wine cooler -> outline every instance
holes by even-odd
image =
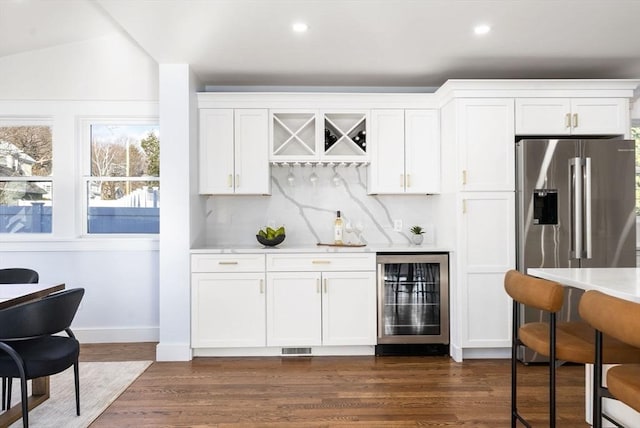
[[[429,354],[448,354],[449,334],[449,277],[447,253],[394,253],[390,254],[378,253],[377,260],[378,304],[378,333],[376,355]]]

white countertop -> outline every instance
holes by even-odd
[[[281,253],[342,253],[365,252],[371,253],[394,252],[410,252],[414,253],[421,252],[453,252],[450,248],[438,246],[423,245],[419,246],[414,245],[388,244],[369,244],[363,247],[343,247],[321,246],[312,245],[306,246],[299,246],[295,245],[289,246],[284,243],[275,247],[264,247],[258,244],[254,246],[239,246],[235,247],[231,246],[221,247],[210,246],[196,247],[191,249],[192,254],[212,253],[219,254]]]
[[[530,275],[554,281],[569,286],[586,290],[597,290],[607,294],[627,300],[636,302],[640,302],[640,268],[529,268],[526,272]]]

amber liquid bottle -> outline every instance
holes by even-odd
[[[338,245],[342,245],[343,243],[343,220],[342,220],[340,211],[337,211],[337,215],[335,220],[334,221],[334,244]]]

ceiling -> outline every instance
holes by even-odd
[[[640,79],[640,0],[152,0],[0,0],[0,57],[103,36],[118,31],[123,32],[159,63],[189,63],[204,84],[212,86],[345,86],[404,87],[438,87],[448,79],[509,78],[609,78]],[[480,23],[490,24],[492,31],[483,37],[474,36],[473,26]],[[294,34],[290,27],[295,21],[305,21],[310,29],[304,34]]]

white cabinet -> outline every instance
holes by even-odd
[[[192,326],[192,348],[219,348],[262,347],[266,345],[266,297],[264,265],[265,256],[261,254],[251,254],[249,255],[193,255],[191,260],[192,268],[191,282],[192,296],[191,314]]]
[[[329,110],[323,111],[298,109],[270,110],[270,154],[269,158],[271,162],[291,162],[308,163],[323,162],[330,163],[347,162],[364,163],[369,160],[369,152],[367,144],[368,110]]]
[[[629,128],[629,107],[627,98],[517,98],[516,103],[516,118],[515,133],[520,135],[625,135]]]
[[[199,118],[200,122],[199,189],[200,194],[270,194],[270,173],[268,159],[268,109],[200,109]]]
[[[514,101],[510,98],[496,98],[484,99],[461,99],[455,100],[456,106],[455,130],[458,156],[460,191],[514,191],[515,187],[514,170],[515,166],[514,131],[513,123],[514,119]]]
[[[438,193],[440,189],[440,148],[439,115],[437,110],[371,110],[371,164],[368,171],[368,194],[403,194],[407,193],[424,194]]]
[[[341,346],[376,345],[376,307],[375,254],[344,254],[338,255],[316,254],[280,254],[267,256],[267,345],[288,347],[311,346]]]
[[[515,241],[514,192],[468,192],[460,196],[458,247],[461,262],[458,271],[458,280],[460,289],[462,321],[462,346],[470,348],[506,348],[510,346],[511,327],[511,302],[504,289],[503,281],[505,272],[515,267]]]

